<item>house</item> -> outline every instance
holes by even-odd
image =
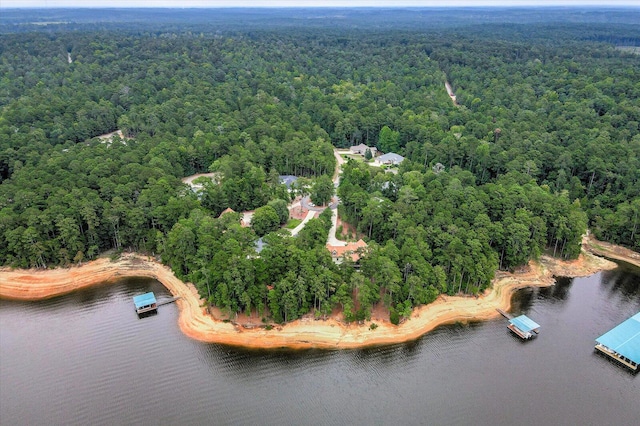
[[[229,208],[223,210],[218,217],[219,218],[220,218],[226,214],[229,213],[236,213],[233,209]]]
[[[242,227],[249,227],[251,222],[252,212],[248,212],[246,213],[239,213],[239,222]],[[238,213],[233,210],[234,209],[228,208],[223,211],[222,211],[218,217],[219,218],[221,218],[225,215],[229,213],[237,214]]]
[[[374,161],[380,165],[397,165],[404,161],[404,157],[394,153],[387,153],[376,158]]]
[[[370,150],[372,157],[375,157],[377,150],[375,147],[370,147],[364,144],[358,144],[360,145],[350,147],[350,149],[349,149],[352,154],[356,154],[364,156],[367,150]]]
[[[360,253],[369,246],[361,239],[354,243],[352,242],[344,246],[335,246],[327,244],[326,246],[330,253],[334,262],[337,263],[341,263],[344,257],[347,256],[354,262],[357,262],[360,258]]]
[[[292,185],[296,182],[298,178],[296,176],[290,175],[280,175],[279,178],[280,183],[286,185],[287,189],[291,190]]]

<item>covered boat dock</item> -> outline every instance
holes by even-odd
[[[155,296],[153,292],[149,292],[144,294],[133,297],[134,304],[137,312],[139,314],[156,310],[158,305]]]
[[[521,315],[514,318],[509,319],[509,323],[508,328],[517,335],[523,339],[530,339],[535,336],[533,333],[537,334],[541,326],[529,318],[525,315]]]
[[[595,349],[608,356],[616,360],[634,371],[638,371],[640,363],[640,311],[633,316],[606,333],[596,339],[596,343]]]

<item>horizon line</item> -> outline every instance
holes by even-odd
[[[45,10],[58,9],[74,10],[77,9],[107,9],[111,10],[124,9],[157,9],[172,10],[177,9],[181,10],[196,9],[297,9],[409,9],[521,9],[607,9],[640,9],[640,4],[635,5],[627,4],[614,4],[605,5],[583,4],[560,4],[498,5],[494,4],[476,5],[464,5],[414,6],[404,5],[396,6],[392,5],[380,6],[373,5],[367,6],[321,6],[317,5],[297,6],[270,6],[266,5],[256,6],[228,6],[224,5],[212,6],[147,6],[142,5],[134,6],[4,6],[0,5],[0,9],[12,9],[16,10],[33,9]]]

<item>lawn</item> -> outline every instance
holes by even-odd
[[[303,220],[299,219],[291,218],[293,219],[289,219],[289,220],[285,226],[286,229],[293,229],[297,227],[302,221]]]

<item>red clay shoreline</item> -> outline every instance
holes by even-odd
[[[492,287],[479,297],[441,296],[434,303],[414,309],[411,318],[396,326],[386,321],[375,321],[377,327],[371,330],[371,321],[360,324],[347,324],[334,318],[326,320],[302,319],[268,330],[264,328],[248,328],[214,319],[206,310],[194,286],[178,279],[169,268],[145,256],[134,254],[124,254],[117,262],[104,258],[76,267],[42,270],[0,269],[0,298],[19,300],[40,300],[72,292],[89,286],[107,284],[126,277],[147,277],[157,279],[175,296],[180,296],[177,305],[180,313],[178,322],[181,330],[188,336],[199,341],[260,349],[271,348],[283,348],[300,349],[306,348],[345,349],[407,342],[415,339],[441,325],[462,322],[482,321],[498,317],[497,308],[509,311],[512,296],[517,290],[528,287],[545,287],[555,284],[554,276],[587,276],[602,270],[612,269],[618,266],[613,262],[596,256],[584,250],[579,259],[566,262],[544,256],[537,262],[530,262],[526,272],[515,273],[497,272]],[[583,246],[590,251],[594,245],[599,248],[593,251],[611,258],[617,258],[640,267],[640,255],[629,250],[621,252],[619,247],[589,240]],[[615,249],[617,257],[602,252]]]

